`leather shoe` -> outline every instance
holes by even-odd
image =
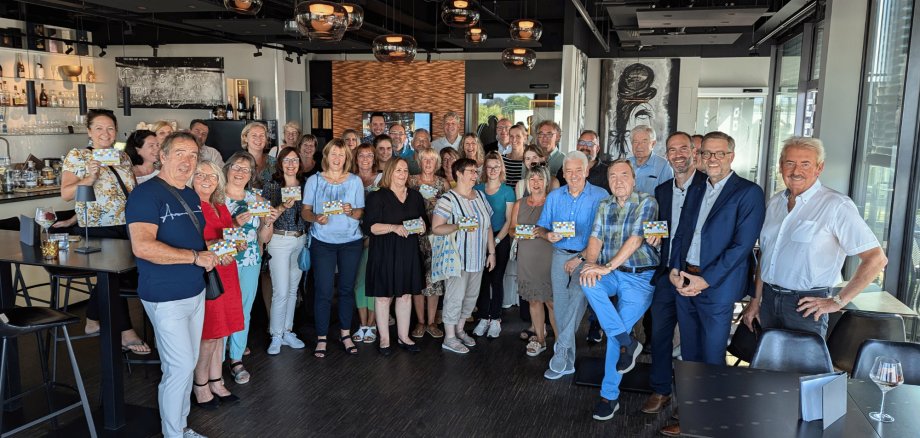
[[[663,435],[671,437],[679,437],[681,432],[680,433],[680,429],[679,422],[671,425],[665,426],[658,431]]]
[[[665,395],[653,393],[647,399],[641,409],[642,412],[648,414],[656,414],[660,413],[662,409],[670,403],[671,399],[671,395]]]
[[[383,347],[378,346],[378,351],[382,356],[387,357],[391,355],[393,350],[391,346]]]
[[[418,353],[421,351],[419,346],[417,345],[419,344],[409,344],[405,343],[398,339],[397,342],[400,348],[407,351],[411,353]]]
[[[679,415],[678,408],[676,407],[672,410],[671,418],[675,420],[679,420]]]

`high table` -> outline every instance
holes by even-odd
[[[696,437],[744,437],[748,438],[803,437],[865,438],[870,437],[898,437],[915,436],[920,427],[916,409],[920,404],[920,386],[903,385],[891,391],[886,398],[886,411],[896,418],[895,423],[880,424],[868,418],[869,412],[878,410],[881,394],[877,387],[871,382],[852,380],[848,382],[847,412],[845,416],[824,430],[821,421],[805,422],[799,420],[799,378],[803,374],[761,370],[749,368],[711,365],[697,362],[675,361],[676,395],[680,412],[681,435]]]
[[[45,267],[68,268],[95,272],[97,277],[96,291],[100,310],[100,355],[103,428],[108,431],[137,436],[137,431],[128,431],[126,427],[126,409],[141,410],[145,408],[126,406],[124,402],[123,379],[123,366],[121,350],[121,335],[113,330],[113,301],[119,298],[119,275],[135,268],[136,264],[129,240],[89,238],[89,246],[100,247],[103,251],[89,254],[79,254],[73,250],[78,246],[83,245],[84,241],[71,243],[68,251],[60,251],[58,260],[44,260],[37,245],[33,247],[21,244],[18,231],[0,231],[0,306],[6,308],[15,306],[16,296],[12,275],[13,263]],[[10,354],[10,391],[19,391],[18,351],[14,342]],[[154,418],[159,418],[155,410],[151,410]]]

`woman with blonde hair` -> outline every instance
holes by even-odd
[[[475,160],[481,171],[485,160],[485,152],[482,144],[478,136],[471,132],[463,135],[461,142],[460,158],[467,158]]]
[[[360,138],[357,130],[348,128],[344,130],[342,134],[342,138],[346,146],[352,151],[359,146],[360,142]]]
[[[390,159],[385,168],[379,190],[369,194],[362,228],[369,237],[369,253],[367,265],[367,295],[375,297],[375,304],[379,337],[378,351],[385,357],[392,353],[388,325],[390,303],[395,299],[398,342],[400,347],[410,352],[420,352],[419,347],[408,337],[412,306],[411,296],[419,294],[424,284],[424,274],[419,243],[420,237],[429,228],[429,220],[425,213],[425,203],[421,194],[407,185],[409,177],[408,161],[401,157]],[[407,229],[406,223],[413,220],[421,220],[418,231]]]
[[[172,123],[164,120],[161,120],[156,122],[151,126],[150,131],[154,132],[157,138],[157,140],[161,145],[164,139],[169,135],[176,131]]]
[[[251,182],[252,187],[261,190],[265,182],[270,180],[274,171],[276,159],[265,152],[265,148],[268,143],[268,130],[265,124],[258,122],[251,122],[243,127],[241,134],[241,145],[244,150],[250,153],[255,160],[256,164],[255,173],[256,177]]]
[[[363,236],[360,229],[360,221],[363,215],[364,203],[364,190],[360,178],[348,171],[352,168],[352,153],[341,139],[332,139],[323,149],[322,172],[308,178],[303,193],[303,205],[301,214],[305,220],[311,223],[310,232],[311,239],[310,252],[314,273],[315,297],[315,321],[317,340],[314,357],[325,358],[330,318],[335,272],[339,273],[337,289],[339,296],[338,306],[340,327],[340,338],[347,353],[353,355],[358,353],[350,334],[351,323],[354,310],[354,284],[363,246]]]

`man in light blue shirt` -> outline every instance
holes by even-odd
[[[660,184],[673,178],[673,171],[666,159],[653,153],[656,142],[656,135],[654,129],[646,125],[639,125],[632,129],[631,136],[632,156],[628,158],[634,167],[636,175],[636,191],[654,195],[655,188]]]
[[[537,235],[553,244],[551,275],[555,316],[558,330],[554,347],[554,354],[543,377],[554,381],[565,375],[574,373],[575,349],[575,333],[584,315],[587,303],[579,284],[579,269],[585,258],[583,253],[588,244],[597,210],[601,201],[609,196],[608,192],[587,182],[588,160],[583,152],[573,151],[567,154],[563,163],[563,171],[567,184],[549,193],[537,224]],[[557,225],[574,225],[574,236],[564,237]]]

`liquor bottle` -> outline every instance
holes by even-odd
[[[11,100],[7,90],[7,84],[4,80],[0,85],[0,107],[4,107],[11,106]]]
[[[227,119],[230,120],[238,120],[238,119],[235,113],[234,115],[234,110],[232,104],[228,101],[226,108]]]
[[[25,78],[26,76],[26,71],[21,59],[21,55],[17,53],[16,58],[16,78]]]
[[[24,95],[21,95],[16,85],[14,85],[12,95],[12,106],[24,106],[25,104]]]
[[[5,120],[5,118],[2,112],[0,112],[0,134],[7,134],[8,132],[8,126]]]
[[[95,83],[96,81],[96,76],[92,68],[93,67],[89,67],[86,80],[87,83]]]
[[[1,64],[0,67],[0,77],[3,77],[3,69]]]
[[[39,62],[37,62],[36,65],[36,78],[39,79],[43,79],[45,78],[43,65]]]
[[[47,107],[48,105],[48,96],[46,93],[45,88],[43,82],[41,85],[41,92],[39,98],[39,106],[42,107]]]

